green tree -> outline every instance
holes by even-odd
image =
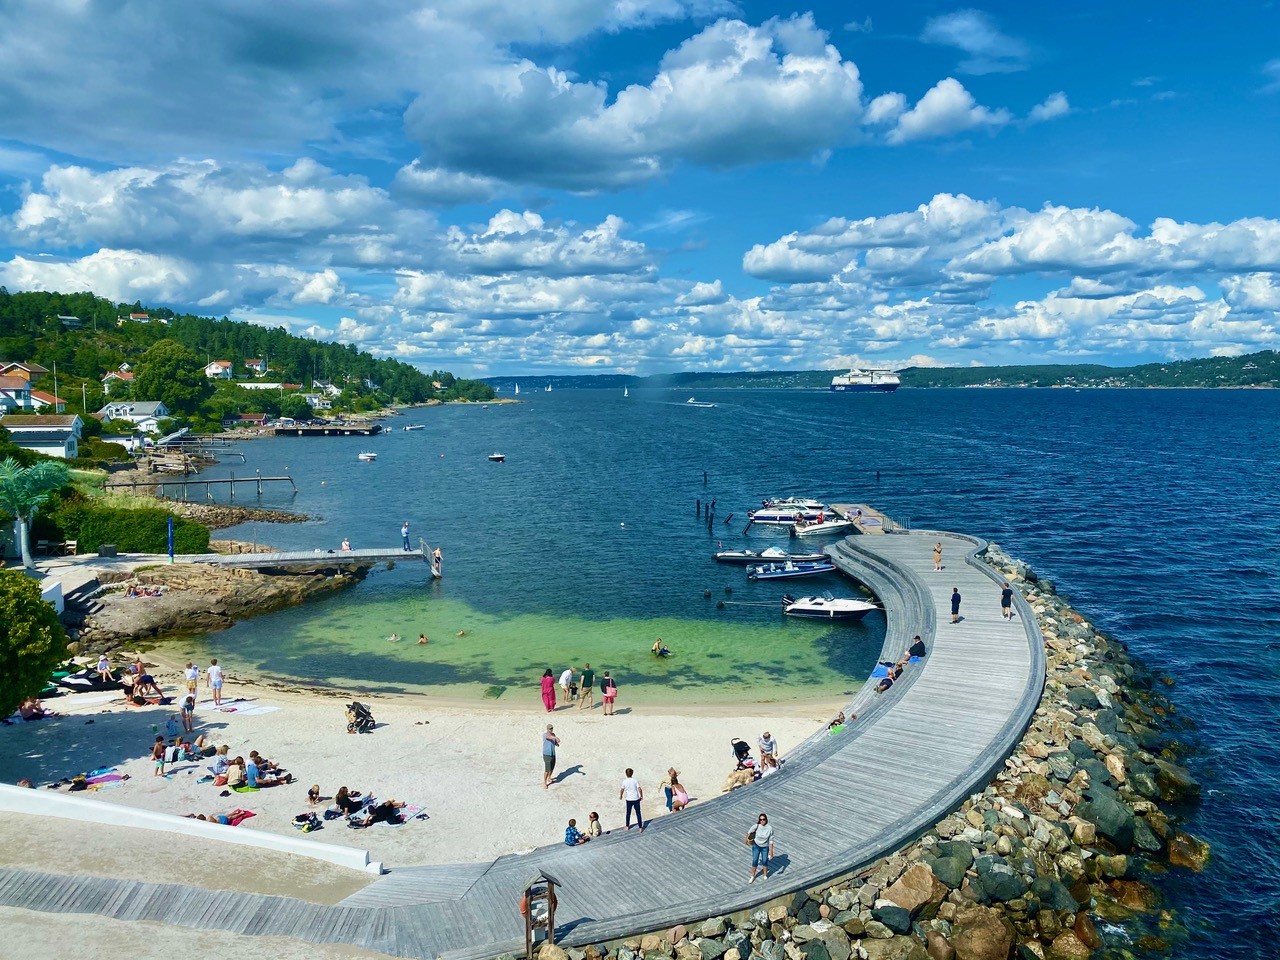
[[[197,356],[180,344],[172,340],[161,340],[149,348],[139,361],[135,370],[134,397],[146,401],[161,401],[176,415],[193,415],[213,392],[213,383],[206,377]]]
[[[281,416],[298,420],[310,419],[312,415],[311,407],[299,393],[291,393],[285,395],[281,400],[279,406]]]
[[[52,606],[42,600],[39,583],[16,571],[0,570],[0,716],[7,716],[29,697],[37,695],[48,681],[53,671],[66,657],[66,636]]]
[[[43,461],[25,468],[13,457],[0,462],[0,507],[14,518],[15,532],[20,546],[24,567],[34,570],[34,564],[30,551],[30,524],[39,509],[54,492],[66,486],[70,481],[69,471],[64,464],[52,461]]]

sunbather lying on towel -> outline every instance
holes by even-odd
[[[391,824],[398,824],[403,823],[404,817],[398,812],[406,806],[406,802],[399,802],[391,799],[366,810],[363,814],[359,814],[349,818],[348,822],[350,826],[358,828],[367,827],[375,823],[384,822]]]

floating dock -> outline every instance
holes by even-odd
[[[832,509],[840,516],[845,519],[852,520],[857,524],[857,533],[862,534],[883,534],[889,532],[897,532],[900,528],[896,522],[871,506],[864,504],[832,504]]]

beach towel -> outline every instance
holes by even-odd
[[[252,705],[246,707],[230,708],[232,711],[237,712],[242,716],[258,716],[267,714],[277,711],[282,708],[277,706],[263,705]]]
[[[882,664],[878,664],[873,670],[870,675],[871,679],[878,679],[888,677],[888,668]]]
[[[408,804],[399,811],[405,820],[420,819],[425,820],[430,818],[424,806],[413,804]]]
[[[123,786],[124,780],[117,780],[87,785],[87,790],[93,792],[98,792],[118,788]]]
[[[87,778],[86,782],[90,785],[102,784],[112,782],[121,781],[125,778],[120,774],[112,772],[106,772],[100,773],[95,770],[94,774]]]
[[[256,787],[252,787],[246,784],[231,788],[236,792],[240,793],[257,792],[262,788]]]
[[[237,826],[243,821],[256,815],[255,812],[239,809],[233,811],[228,816],[229,821],[231,826]]]

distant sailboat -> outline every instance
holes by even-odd
[[[629,397],[629,393],[628,388],[627,386],[624,386],[624,398],[625,398]]]
[[[552,392],[552,386],[548,383],[545,388],[545,392]]]
[[[518,383],[516,384],[515,385],[514,393],[517,397],[518,396],[520,392],[520,388]]]

